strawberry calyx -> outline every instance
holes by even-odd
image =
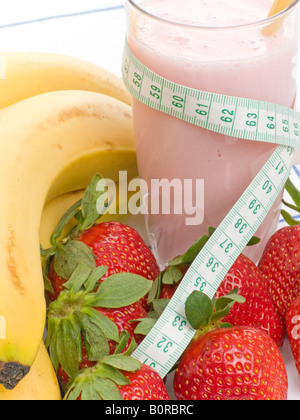
[[[147,317],[136,319],[131,321],[134,322],[138,322],[138,323],[134,331],[135,334],[145,335],[144,336],[148,335],[152,328],[153,328],[157,321],[160,317],[170,301],[170,299],[155,299],[152,303],[152,309],[147,313]]]
[[[186,317],[189,323],[196,331],[193,340],[197,339],[198,337],[218,328],[225,328],[232,327],[232,324],[221,322],[229,313],[232,306],[236,303],[245,303],[245,298],[238,294],[238,288],[236,288],[226,295],[217,299],[211,299],[204,293],[196,290],[191,293],[186,302],[185,307],[185,311]]]
[[[75,217],[76,224],[68,234],[68,237],[73,238],[78,237],[79,233],[92,227],[105,212],[111,203],[108,202],[107,187],[105,181],[100,174],[96,174],[91,180],[86,189],[82,198],[76,203],[70,207],[60,220],[50,239],[52,246],[57,246],[57,241],[62,235],[64,228],[71,219]]]
[[[118,387],[119,386],[129,385],[132,382],[120,371],[135,372],[141,369],[142,365],[139,361],[125,354],[121,355],[115,354],[114,355],[106,356],[92,368],[85,368],[75,374],[70,380],[68,384],[68,389],[63,400],[123,400],[122,396]]]
[[[103,178],[100,174],[96,174],[92,179],[87,187],[81,200],[73,204],[61,218],[50,239],[51,247],[45,250],[41,246],[42,265],[45,287],[46,291],[54,292],[50,281],[48,277],[49,266],[53,258],[55,259],[55,270],[58,275],[68,280],[72,274],[79,260],[92,268],[96,268],[95,257],[91,249],[83,243],[77,240],[79,234],[93,226],[101,217],[106,211],[110,204],[107,193],[107,187]],[[69,232],[64,233],[64,229],[73,218],[76,222]]]
[[[199,291],[193,291],[186,301],[185,307],[185,311],[188,322],[196,331],[194,339],[208,332],[217,328],[224,328],[233,327],[230,323],[222,321],[229,313],[232,306],[236,303],[243,303],[247,300],[242,296],[238,294],[238,288],[235,288],[226,295],[216,299],[215,298],[211,299],[205,294]],[[171,299],[155,299],[153,302],[153,309],[149,311],[146,318],[131,320],[139,323],[134,330],[135,334],[148,335],[151,330],[155,325],[157,321],[169,303]]]
[[[146,295],[151,287],[151,283],[143,277],[132,273],[120,273],[109,276],[99,284],[99,280],[104,276],[108,268],[102,266],[92,269],[83,263],[79,263],[69,279],[65,284],[65,288],[58,297],[56,301],[50,303],[47,312],[47,333],[46,344],[54,367],[57,372],[59,365],[70,377],[76,373],[82,360],[82,342],[83,340],[89,362],[97,362],[110,353],[108,340],[112,340],[124,348],[124,335],[119,335],[119,331],[115,323],[106,316],[100,313],[96,308],[119,308],[133,304]]]

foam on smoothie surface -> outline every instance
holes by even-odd
[[[172,0],[172,6],[169,0],[145,0],[140,3],[143,9],[156,16],[170,21],[188,25],[211,27],[230,26],[240,24],[245,24],[258,21],[267,17],[272,6],[274,0],[225,0],[184,0]],[[177,13],[180,9],[180,14]]]

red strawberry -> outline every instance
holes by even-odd
[[[300,294],[300,225],[291,227],[285,227],[277,231],[271,238],[267,244],[258,266],[263,276],[275,307],[284,322],[287,312],[291,304]]]
[[[264,281],[260,272],[257,267],[248,257],[243,254],[241,254],[237,259],[225,277],[222,284],[223,289],[227,293],[231,291],[236,288],[240,288],[246,286],[252,286],[261,288],[265,287]]]
[[[176,397],[180,400],[264,400],[268,399],[283,400],[287,399],[288,380],[285,366],[279,350],[276,344],[269,335],[259,329],[252,327],[230,327],[222,320],[228,314],[233,305],[245,301],[233,291],[217,300],[211,300],[203,292],[195,291],[187,298],[185,309],[187,319],[196,332],[193,339],[180,360],[174,376],[174,390]]]
[[[224,322],[228,322],[234,326],[251,326],[259,328],[268,333],[280,348],[283,344],[285,333],[284,326],[279,316],[276,311],[271,298],[266,289],[264,281],[260,272],[254,263],[247,257],[241,254],[227,274],[216,293],[216,298],[226,295],[237,287],[239,294],[245,298],[245,303],[239,304],[232,307],[228,316],[223,319]]]
[[[168,400],[170,399],[164,383],[163,381],[156,371],[155,371],[150,367],[146,365],[142,365],[141,369],[136,372],[123,372],[124,376],[130,381],[130,384],[123,386],[119,388],[122,396],[124,400]]]
[[[276,308],[284,323],[285,322],[287,313],[291,305],[297,298],[300,294],[300,223],[295,220],[284,208],[281,213],[285,220],[290,226],[282,228],[273,235],[267,244],[259,264],[259,268],[262,273]],[[292,182],[288,178],[285,188],[295,204],[291,204],[283,200],[284,205],[299,213],[300,213],[300,192]]]
[[[118,308],[96,308],[98,312],[104,315],[115,323],[118,328],[120,334],[124,331],[128,332],[130,337],[134,339],[138,346],[140,344],[144,337],[134,333],[134,331],[138,323],[137,321],[133,323],[133,320],[137,320],[141,318],[147,318],[147,313],[140,303],[140,302],[133,303],[133,304]],[[116,347],[116,343],[109,339],[110,355],[114,352]],[[129,341],[124,350],[128,348]]]
[[[54,366],[58,373],[59,381],[64,388],[70,377],[80,369],[95,365],[102,357],[117,352],[130,351],[144,338],[134,333],[137,322],[130,322],[133,320],[147,317],[146,313],[139,301],[149,290],[151,285],[144,277],[129,273],[121,273],[105,278],[97,288],[96,284],[106,274],[107,268],[101,266],[93,270],[81,263],[75,270],[69,281],[65,285],[65,290],[61,292],[57,300],[50,304],[48,310],[48,333],[46,343]]]
[[[153,280],[159,275],[159,269],[156,261],[152,253],[149,248],[136,230],[121,223],[112,221],[112,222],[101,223],[86,231],[79,235],[78,240],[82,241],[92,249],[95,256],[97,265],[104,265],[110,267],[106,276],[121,272],[129,272],[141,275],[149,280]]]
[[[300,297],[298,297],[291,305],[287,313],[286,321],[286,325],[287,333],[292,352],[295,360],[296,367],[300,375]]]
[[[136,230],[118,222],[108,222],[98,224],[79,234],[77,239],[87,245],[92,251],[95,256],[96,266],[107,266],[108,270],[102,281],[107,277],[113,274],[123,272],[129,272],[141,275],[149,280],[155,280],[159,273],[159,268],[153,254]],[[54,295],[50,294],[51,300],[56,299],[64,287],[66,280],[56,273],[54,267],[54,261],[52,261],[48,275],[54,290]]]
[[[174,389],[177,399],[182,400],[287,400],[288,381],[286,370],[282,357],[274,341],[267,334],[255,328],[235,327],[228,329],[217,329],[195,339],[186,350],[175,373],[174,382]]]
[[[136,333],[134,331],[138,323],[136,322],[132,322],[132,320],[144,318],[146,319],[147,313],[139,302],[135,302],[134,304],[119,308],[101,308],[99,307],[95,308],[98,312],[105,316],[115,323],[118,328],[120,334],[125,331],[129,333],[129,338],[123,350],[121,351],[126,351],[129,347],[133,339],[138,346],[145,336]],[[96,362],[94,361],[90,361],[84,344],[83,339],[81,339],[82,347],[82,359],[78,366],[78,370],[94,366]],[[67,384],[70,380],[70,376],[64,370],[61,365],[59,365],[57,375],[60,384],[62,389],[66,389]],[[113,354],[117,346],[117,342],[111,339],[107,339],[109,347],[109,354]]]
[[[150,367],[142,364],[136,360],[125,356],[107,356],[93,368],[80,371],[71,381],[65,399],[70,400],[89,400],[93,399],[104,400],[170,400],[169,396],[164,383],[160,376]]]
[[[216,298],[223,296],[232,291],[237,287],[240,295],[247,299],[245,303],[233,306],[229,314],[224,320],[234,326],[251,326],[259,328],[268,333],[280,348],[283,344],[285,333],[284,326],[279,316],[276,311],[271,298],[268,292],[262,275],[255,264],[247,257],[241,254],[227,274],[216,293]],[[161,283],[159,297],[161,299],[171,299],[180,283],[180,279],[188,269],[188,265],[182,265],[184,261],[192,262],[190,258],[189,261],[186,256],[190,255],[190,250],[182,257],[177,257],[174,261],[177,265],[170,265],[161,273],[160,277]],[[172,278],[179,282],[171,283]],[[166,285],[164,281],[168,282]]]
[[[162,284],[161,287],[159,298],[160,299],[171,299],[175,293],[180,283],[176,283],[178,284]]]
[[[154,256],[144,241],[135,229],[118,222],[109,222],[97,224],[107,206],[107,193],[105,183],[101,175],[97,174],[91,181],[86,190],[82,199],[73,205],[62,217],[50,239],[51,247],[41,252],[43,257],[43,270],[46,288],[50,300],[55,300],[64,288],[64,285],[80,262],[85,264],[92,268],[99,266],[108,266],[107,272],[103,277],[102,281],[107,277],[115,273],[128,272],[140,275],[152,282],[156,279],[160,271]],[[61,235],[65,227],[72,218],[78,221],[65,238]],[[142,303],[147,307],[145,298]]]

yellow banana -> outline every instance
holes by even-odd
[[[44,344],[43,342],[40,346],[37,356],[29,373],[13,390],[6,390],[4,387],[0,385],[0,400],[4,401],[6,400],[25,401],[52,401],[61,400],[61,394],[56,375],[56,374]]]
[[[51,91],[66,90],[81,90],[92,91],[108,95],[116,98],[130,105],[130,96],[124,85],[122,80],[115,75],[104,69],[92,63],[73,57],[57,54],[29,52],[8,52],[6,53],[0,53],[0,108],[8,106],[30,97]]]
[[[43,210],[39,234],[41,246],[45,249],[51,247],[50,238],[60,219],[72,205],[82,198],[85,190],[74,191],[61,195],[47,203]],[[123,194],[124,188],[119,189],[119,184],[116,184],[116,194],[111,197],[112,201],[107,212],[99,219],[99,222],[105,222],[113,220],[121,221],[126,215],[119,214],[119,209],[120,203],[124,208],[124,204],[127,205],[127,200],[134,194],[130,192],[126,195]],[[62,233],[63,238],[76,222],[75,220],[71,220],[66,226]]]
[[[36,356],[43,335],[45,323],[45,305],[43,281],[40,259],[39,230],[42,212],[46,202],[64,193],[85,188],[97,171],[107,178],[118,181],[120,169],[127,171],[129,180],[137,175],[137,171],[131,107],[116,99],[97,93],[81,91],[59,91],[36,96],[0,110],[0,195],[2,200],[0,210],[0,383],[7,388],[14,388],[29,370]]]

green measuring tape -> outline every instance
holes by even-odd
[[[142,362],[151,366],[163,377],[170,371],[192,339],[195,331],[188,323],[185,313],[185,301],[194,290],[200,290],[212,298],[227,273],[265,218],[288,179],[293,162],[294,148],[300,148],[300,114],[292,109],[270,103],[242,98],[226,96],[188,88],[165,79],[145,67],[134,55],[126,42],[122,70],[124,83],[131,94],[137,99],[150,107],[203,128],[230,136],[248,140],[268,142],[280,145],[276,150],[214,233],[212,237],[198,255],[182,280],[176,292],[165,310],[153,328],[132,355]]]

